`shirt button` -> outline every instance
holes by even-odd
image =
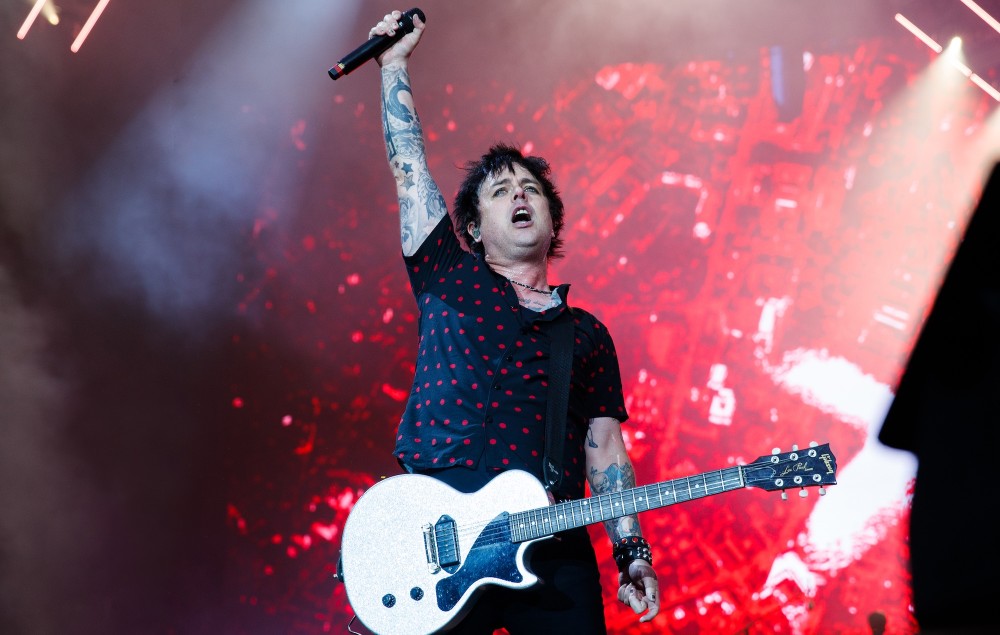
[[[509,355],[506,357],[506,361],[511,362],[513,361],[513,355]]]

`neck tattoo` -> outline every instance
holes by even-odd
[[[551,295],[552,291],[545,291],[509,278],[507,279],[514,284],[534,292],[545,295]]]

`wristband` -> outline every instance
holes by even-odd
[[[616,541],[613,545],[613,556],[620,572],[627,574],[629,566],[634,560],[641,559],[647,561],[652,565],[651,549],[647,540],[640,536],[628,536]]]

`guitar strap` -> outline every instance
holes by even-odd
[[[547,407],[544,455],[543,460],[544,482],[547,489],[555,495],[560,491],[563,479],[563,457],[564,453],[566,418],[568,410],[569,383],[573,360],[574,324],[572,310],[568,305],[565,311],[553,321],[551,330],[552,348]]]

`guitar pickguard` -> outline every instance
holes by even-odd
[[[522,576],[517,565],[517,555],[520,545],[511,542],[508,522],[509,514],[504,512],[488,524],[473,545],[462,567],[456,573],[438,582],[436,586],[438,606],[443,611],[449,611],[454,608],[471,585],[483,579],[494,578],[501,581],[516,584],[522,582]]]

